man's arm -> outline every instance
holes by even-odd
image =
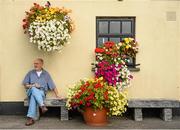
[[[47,72],[48,80],[47,84],[49,89],[53,91],[56,97],[57,98],[61,100],[63,97],[59,96],[59,93],[56,86],[55,86],[54,82],[51,77],[49,73],[48,74]]]
[[[59,93],[56,87],[53,89],[54,95],[55,93],[56,98],[61,99],[63,99],[63,97],[59,96]]]
[[[30,84],[30,79],[31,71],[29,71],[26,75],[22,83],[26,90],[27,89],[28,89],[32,87],[32,84]]]
[[[41,86],[39,84],[35,83],[31,84],[24,84],[24,86],[27,90],[28,89],[32,87],[40,88],[39,87]]]
[[[28,89],[32,87],[34,85],[32,84],[24,84],[25,89]]]

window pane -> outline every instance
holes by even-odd
[[[114,41],[115,43],[119,43],[120,42],[120,38],[110,38],[110,41]]]
[[[131,25],[131,21],[123,21],[122,24],[122,33],[124,34],[128,34],[132,33],[131,27],[132,29]]]
[[[120,22],[118,21],[111,21],[110,24],[110,33],[117,33],[115,34],[120,33]]]
[[[103,21],[99,22],[99,33],[103,34],[107,34],[108,32],[108,22],[106,21]]]
[[[102,45],[104,42],[108,41],[108,38],[104,37],[100,37],[99,39],[98,37],[98,46]]]

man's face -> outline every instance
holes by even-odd
[[[43,65],[43,63],[41,61],[37,60],[35,60],[34,63],[34,69],[38,71],[42,69]]]

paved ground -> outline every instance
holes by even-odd
[[[177,129],[179,128],[180,130],[180,117],[174,117],[172,122],[165,122],[162,120],[158,118],[154,117],[146,118],[141,122],[136,122],[129,118],[123,117],[114,117],[109,119],[109,124],[105,127],[94,127],[88,126],[84,123],[82,118],[79,116],[73,117],[71,120],[67,121],[61,121],[57,118],[59,117],[41,117],[40,121],[38,121],[32,126],[28,127],[24,125],[25,121],[25,117],[21,116],[2,116],[1,114],[0,119],[0,128],[12,129],[33,129],[37,128],[44,129],[92,129],[96,128],[109,129]]]

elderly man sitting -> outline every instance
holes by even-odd
[[[23,85],[25,86],[28,98],[29,98],[29,106],[27,116],[27,121],[25,125],[29,126],[35,123],[35,119],[37,115],[37,106],[38,104],[41,109],[42,113],[44,113],[48,110],[45,105],[44,102],[45,97],[48,90],[52,90],[58,99],[62,99],[63,98],[59,96],[57,89],[50,75],[47,71],[43,69],[43,59],[39,58],[34,61],[34,69],[28,72],[25,77],[23,81]]]

